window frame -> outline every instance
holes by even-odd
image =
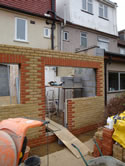
[[[87,48],[88,43],[87,32],[80,32],[80,46],[84,48]],[[86,39],[86,46],[83,46],[81,40],[82,42],[82,33],[86,34],[86,37],[83,36],[84,39]]]
[[[63,40],[65,41],[69,41],[69,32],[68,31],[64,31],[63,34]],[[67,39],[65,38],[65,34],[67,34]]]
[[[27,19],[22,18],[18,17],[15,17],[15,41],[26,42],[28,42],[28,26]],[[17,36],[17,21],[18,19],[26,21],[25,22],[25,40],[21,39],[18,39]]]
[[[90,14],[93,14],[93,4],[93,0],[91,0],[92,2],[89,1],[89,0],[85,0],[87,2],[85,2],[86,4],[85,5],[85,9],[84,7],[83,3],[84,5],[83,1],[85,1],[83,0],[82,1],[82,11],[84,11]],[[89,8],[89,4],[91,4],[92,6],[92,11],[90,13]]]
[[[109,46],[110,40],[107,38],[100,36],[98,36],[97,39],[98,43],[97,44],[99,47],[99,42],[106,43],[108,44],[108,49],[105,49],[100,47],[100,48],[105,50],[108,51],[109,51]]]
[[[101,2],[99,3],[99,17],[108,20],[109,17],[108,17],[108,6],[102,3]],[[103,14],[103,16],[100,15],[100,9],[102,9],[102,14]],[[107,10],[106,14],[105,14],[105,7]],[[103,6],[101,7],[101,5]],[[106,16],[107,15],[107,16]]]
[[[119,47],[120,49],[120,54],[125,55],[125,49],[125,48],[121,47]],[[124,53],[122,53],[123,51]]]
[[[48,27],[44,27],[44,38],[46,38],[50,39],[51,37],[51,29]],[[48,35],[46,35],[46,30],[48,30]]]
[[[109,93],[120,92],[125,91],[125,89],[121,89],[121,84],[120,86],[121,80],[119,79],[121,79],[120,75],[123,74],[125,74],[125,70],[124,72],[120,71],[108,71],[108,87],[107,88]],[[118,90],[108,90],[110,89],[109,84],[109,73],[117,73],[118,75],[118,81],[117,79],[118,83]]]

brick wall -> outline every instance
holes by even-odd
[[[31,113],[32,115],[32,112],[37,112],[37,116],[41,119],[45,119],[45,70],[45,65],[61,66],[82,67],[92,68],[96,69],[97,94],[97,96],[100,96],[101,103],[103,103],[103,100],[101,100],[104,96],[104,59],[101,57],[91,56],[80,54],[67,53],[55,51],[47,50],[35,49],[23,47],[12,46],[4,45],[0,45],[0,63],[4,63],[19,64],[20,66],[20,70],[21,76],[20,80],[21,84],[20,86],[21,92],[21,101],[20,110],[24,108],[24,105],[29,105],[29,107],[33,105],[37,105],[37,107],[32,110]],[[46,142],[45,131],[45,127],[42,127],[42,129],[36,131],[30,134],[31,137],[30,142],[33,146],[41,143],[45,143]],[[74,129],[74,124],[71,122],[74,122],[74,112],[72,104],[73,100],[69,101],[68,112],[68,121],[69,129]],[[10,112],[11,108],[12,110],[11,106],[8,106],[8,117]],[[15,111],[13,115],[17,116],[18,115],[18,111],[19,110]],[[53,141],[54,137],[50,137],[49,141]],[[29,114],[29,113],[26,109],[27,115]],[[101,105],[100,110],[101,112],[102,107]],[[3,108],[1,107],[0,107],[1,110]],[[23,116],[23,112],[22,110],[22,114]],[[80,126],[75,126],[78,127]]]
[[[86,132],[92,130],[96,128],[101,124],[103,123],[104,116],[104,97],[102,96],[98,96],[94,97],[88,97],[76,99],[72,99],[68,100],[68,107],[67,105],[68,111],[68,122],[70,122],[69,126],[68,124],[70,131],[71,131],[75,134],[78,134]]]
[[[38,107],[39,109],[38,104],[17,104],[19,105],[14,105],[0,106],[0,120],[3,120],[9,118],[24,117],[30,118],[33,119],[40,119],[39,114]],[[39,128],[34,128],[29,130],[28,129],[27,136],[27,137],[31,139],[37,137],[38,139],[40,135],[39,131],[41,129]],[[36,135],[36,133],[38,133],[37,136]]]

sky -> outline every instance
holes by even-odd
[[[118,31],[125,29],[125,0],[112,0],[110,1],[116,2],[118,6],[117,9],[117,19]]]

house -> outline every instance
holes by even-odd
[[[67,38],[69,34],[59,30],[66,28],[63,24],[61,28],[58,28],[58,19],[55,20],[55,14],[53,11],[49,11],[53,5],[49,3],[47,10],[43,2],[51,2],[49,1],[33,1],[34,8],[31,10],[30,6],[32,1],[25,1],[25,5],[17,1],[8,0],[8,1],[1,0],[0,6],[1,10],[0,11],[1,23],[0,29],[2,33],[0,47],[0,57],[1,71],[0,73],[2,78],[6,78],[6,80],[1,80],[0,85],[4,85],[5,81],[8,84],[4,86],[4,90],[6,86],[6,94],[2,93],[5,92],[1,87],[0,97],[9,97],[11,103],[6,103],[0,107],[0,120],[10,117],[16,117],[25,116],[30,118],[45,119],[46,115],[46,98],[45,94],[46,90],[46,77],[45,75],[47,70],[50,66],[58,78],[62,78],[58,81],[64,81],[64,86],[56,86],[55,88],[64,92],[62,96],[58,92],[58,97],[62,97],[61,102],[65,104],[61,111],[59,109],[57,113],[63,112],[62,118],[57,120],[62,121],[63,123],[73,134],[78,134],[92,130],[96,128],[101,123],[104,110],[104,61],[103,57],[99,56],[98,57],[81,54],[59,52],[48,50],[51,49],[59,49],[58,44],[62,45],[62,40],[58,40],[61,33],[65,34],[65,38]],[[30,136],[30,142],[33,147],[42,143],[46,143],[46,139],[45,126],[32,131],[27,135]],[[85,28],[83,32],[91,33],[94,34],[95,30],[90,27],[88,28],[81,25],[74,24],[74,23],[67,21],[67,25],[73,24],[78,26],[79,32],[81,32],[81,28]],[[113,31],[114,34],[110,34],[97,30],[96,32],[102,37],[104,33],[113,40],[117,39],[117,34]],[[12,68],[16,67],[18,72],[15,73],[13,78],[10,71],[15,71],[10,69],[12,64]],[[11,94],[16,94],[17,103],[13,103]],[[102,44],[107,46],[106,38],[101,40]],[[80,43],[84,43],[84,37],[86,33],[80,33],[83,39]],[[49,142],[51,142],[55,137],[49,135]],[[60,109],[59,101],[56,99],[56,106]],[[39,13],[37,12],[43,8],[43,5],[46,10]],[[13,86],[11,86],[12,92],[9,91],[10,81]],[[80,45],[80,44],[75,48],[80,48],[75,51],[81,51]],[[49,74],[47,80],[53,75]],[[41,8],[36,10],[36,6]],[[56,29],[53,29],[56,23]],[[50,36],[50,28],[51,30],[51,39]],[[53,39],[53,31],[55,36]],[[13,79],[17,81],[13,83]],[[39,4],[34,5],[39,2]],[[49,15],[52,14],[52,17]]]
[[[55,10],[55,0],[49,0],[29,1],[31,0],[26,1],[22,1],[8,0],[9,1],[4,0],[0,0],[0,21],[1,19],[0,25],[0,29],[1,35],[0,40],[0,44],[4,44],[20,46],[36,48],[47,49],[58,49],[58,39],[57,35],[58,31],[58,19],[56,19]]]

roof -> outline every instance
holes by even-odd
[[[115,61],[118,62],[118,61],[121,62],[125,62],[125,55],[123,54],[111,52],[105,51],[104,55],[105,59],[109,59],[110,58]]]
[[[117,33],[124,33],[125,31],[125,29],[121,30]]]
[[[51,10],[51,0],[0,0],[0,7],[3,7],[8,8],[12,10],[15,10],[21,12],[27,12],[25,13],[29,14],[27,13],[40,16],[44,16],[45,13],[49,10]]]
[[[125,47],[125,41],[124,40],[120,40],[119,38],[118,43],[118,45],[122,47]]]
[[[117,3],[115,3],[110,0],[99,0],[97,1],[107,4],[105,5],[110,5],[108,6],[115,8],[113,7],[117,7]]]

